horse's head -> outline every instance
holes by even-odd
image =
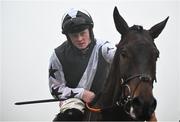
[[[121,35],[121,40],[117,46],[117,51],[116,51],[110,74],[111,75],[109,79],[110,81],[111,77],[114,81],[110,82],[106,84],[108,89],[114,90],[120,86],[120,92],[118,93],[111,94],[112,97],[116,97],[113,102],[118,102],[131,117],[138,120],[148,120],[154,111],[156,107],[156,100],[153,95],[153,82],[156,81],[156,62],[159,55],[159,52],[154,42],[154,40],[161,32],[164,28],[168,19],[168,18],[152,27],[150,30],[146,30],[141,26],[136,25],[129,27],[125,20],[121,17],[116,7],[115,7],[113,15],[116,28]],[[118,85],[114,83],[114,87],[111,82],[120,82]],[[112,84],[108,86],[107,84]]]
[[[148,120],[154,111],[156,107],[156,100],[153,95],[152,88],[153,90],[153,82],[156,81],[156,63],[157,59],[159,56],[159,52],[156,46],[155,45],[154,40],[161,32],[164,28],[168,19],[168,18],[152,27],[152,28],[148,30],[144,30],[142,26],[135,25],[131,27],[129,27],[125,20],[121,17],[116,7],[115,7],[113,16],[116,28],[121,35],[121,40],[117,46],[117,50],[115,56],[116,59],[114,60],[119,67],[119,73],[121,81],[121,87],[120,104],[124,105],[125,111],[130,114],[130,116],[136,119],[144,120]]]

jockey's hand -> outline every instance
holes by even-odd
[[[84,90],[83,97],[82,98],[84,102],[89,103],[93,100],[95,96],[94,92],[92,92],[88,90]]]

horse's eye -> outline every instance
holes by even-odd
[[[120,53],[123,58],[126,58],[127,57],[127,53],[125,51],[121,51]]]

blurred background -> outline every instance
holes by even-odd
[[[170,17],[165,28],[155,42],[160,52],[160,57],[157,62],[157,83],[154,84],[154,94],[157,99],[157,105],[156,112],[158,120],[163,121],[180,121],[180,49],[180,1],[176,0],[16,0],[1,0],[0,3],[0,78],[0,121],[51,121],[59,111],[58,102],[52,103],[35,104],[18,106],[14,105],[15,102],[44,99],[48,99],[52,97],[49,91],[48,82],[48,69],[49,59],[54,49],[62,43],[66,39],[65,36],[61,34],[61,20],[64,13],[71,8],[81,8],[87,10],[91,15],[94,21],[94,33],[96,38],[107,40],[112,42],[115,44],[119,42],[120,36],[115,28],[112,15],[114,7],[117,6],[120,13],[127,22],[130,27],[135,24],[140,25],[147,29],[160,22],[168,16]]]

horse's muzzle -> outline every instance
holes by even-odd
[[[132,100],[131,108],[132,106],[130,113],[132,113],[133,116],[138,120],[149,120],[153,112],[155,111],[157,103],[156,99],[153,97],[147,102],[145,102],[141,97],[137,97]]]

